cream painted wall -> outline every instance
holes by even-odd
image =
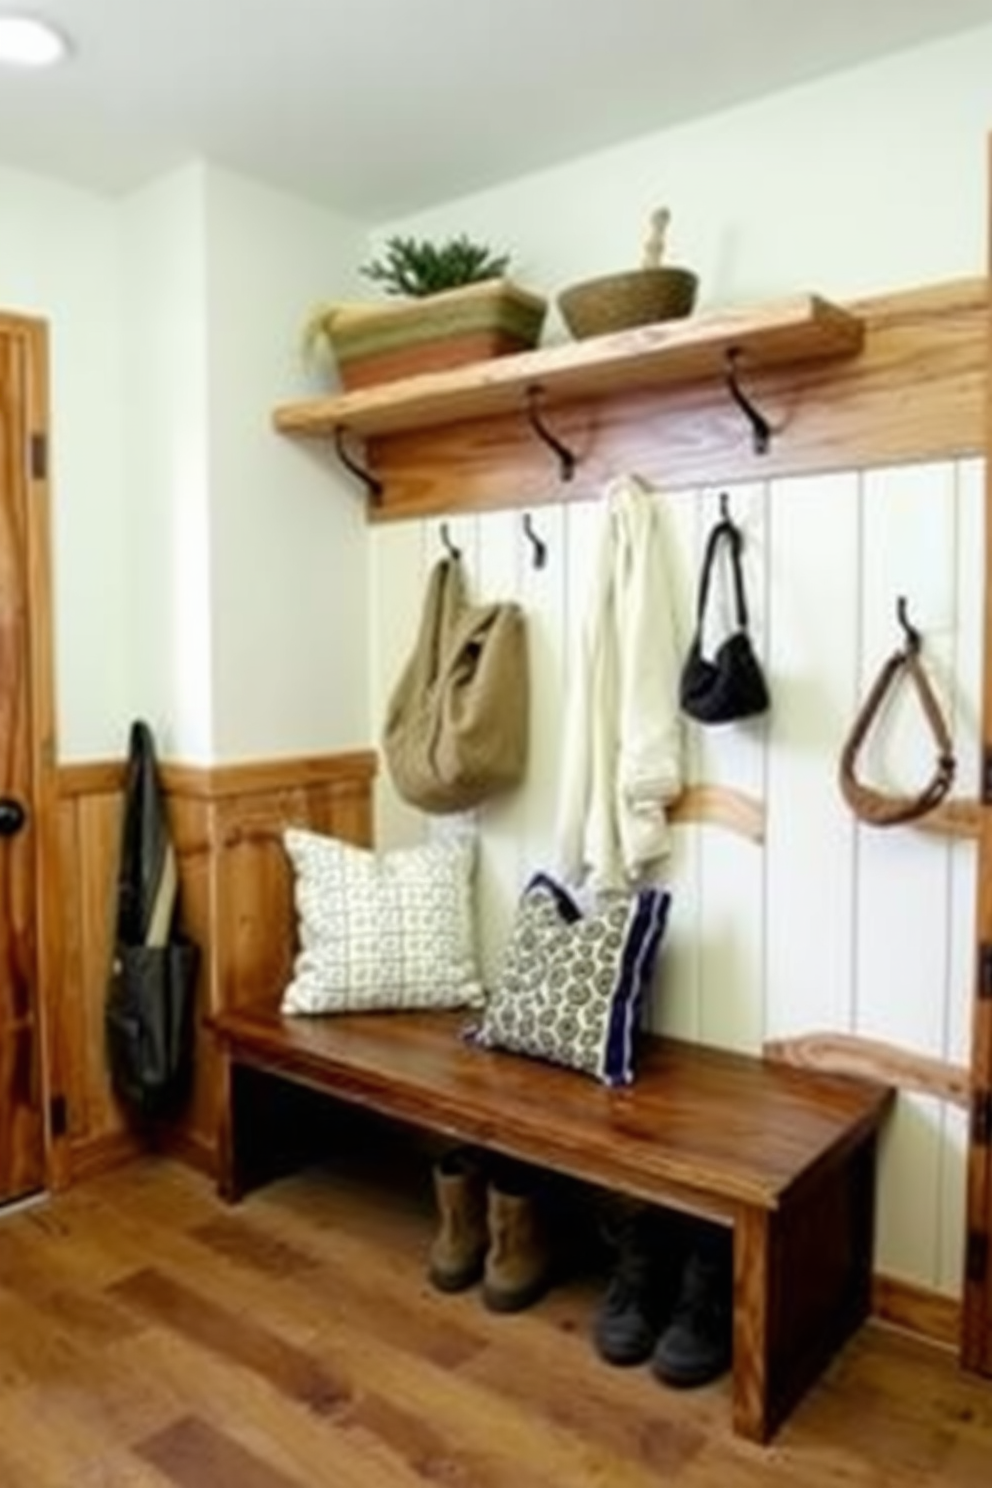
[[[41,317],[49,323],[51,358],[54,607],[59,747],[63,759],[105,757],[121,750],[120,720],[127,710],[126,603],[127,490],[124,482],[121,411],[125,396],[121,356],[120,260],[117,210],[104,199],[0,166],[0,307]]]
[[[615,148],[388,225],[376,237],[397,231],[444,233],[466,230],[513,249],[518,278],[550,293],[582,277],[636,266],[649,212],[663,202],[673,210],[669,259],[694,266],[701,276],[700,305],[707,306],[814,289],[835,297],[847,297],[984,272],[986,260],[986,137],[992,123],[992,26],[946,40]],[[548,335],[562,334],[554,317]]]
[[[206,170],[193,164],[159,180],[127,199],[120,208],[127,405],[121,428],[127,471],[127,623],[121,638],[127,652],[132,710],[152,725],[162,755],[192,762],[211,759],[213,731],[209,454]]]
[[[311,205],[194,162],[118,202],[0,168],[0,306],[48,320],[52,351],[53,499],[56,658],[60,757],[67,760],[119,756],[134,715],[153,723],[163,755],[198,762],[363,746],[367,742],[365,536],[358,500],[325,452],[306,450],[271,433],[270,409],[282,398],[317,385],[297,359],[298,329],[313,302],[353,292],[355,267],[364,254],[365,229]]]
[[[205,325],[209,346],[210,507],[211,553],[209,592],[213,631],[213,754],[220,760],[367,747],[369,741],[367,540],[362,499],[326,447],[307,448],[272,433],[271,409],[308,383],[300,352],[300,330],[315,302],[355,296],[366,231],[354,222],[214,167],[207,174],[208,305]]]

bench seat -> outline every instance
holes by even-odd
[[[736,1431],[764,1442],[847,1335],[865,1318],[870,1300],[876,1137],[893,1092],[870,1082],[800,1070],[757,1058],[644,1035],[634,1086],[612,1091],[583,1075],[464,1042],[465,1013],[380,1013],[313,1018],[285,1018],[268,1003],[228,1010],[212,1019],[224,1074],[219,1186],[227,1200],[239,1198],[253,1164],[252,1080],[260,1071],[454,1139],[465,1140],[635,1198],[675,1208],[732,1227],[734,1236],[734,1331],[733,1408]]]

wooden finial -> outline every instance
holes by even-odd
[[[667,208],[660,208],[651,214],[649,221],[649,231],[644,243],[642,263],[643,268],[656,268],[661,266],[665,247],[665,237],[671,214]]]

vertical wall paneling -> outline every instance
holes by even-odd
[[[956,592],[953,727],[957,760],[956,795],[977,798],[980,781],[979,750],[983,653],[982,637],[984,526],[984,464],[978,460],[962,461],[956,470]],[[950,895],[947,994],[944,1007],[943,1051],[946,1058],[963,1066],[969,1063],[976,932],[976,893],[977,850],[975,842],[961,841],[950,844]],[[946,1103],[941,1113],[938,1253],[935,1285],[941,1290],[954,1295],[960,1291],[965,1238],[968,1125],[965,1112]]]
[[[836,785],[839,746],[855,709],[855,673],[858,639],[858,479],[853,474],[776,481],[771,488],[769,530],[768,669],[772,700],[767,767],[766,920],[767,952],[765,999],[766,1037],[784,1037],[822,1028],[847,1028],[849,1023],[853,964],[853,826]]]
[[[425,524],[399,523],[377,528],[371,543],[371,631],[372,645],[370,689],[374,742],[381,739],[389,697],[414,643],[423,600]],[[396,846],[417,841],[423,836],[423,816],[405,804],[394,790],[384,764],[376,787],[376,839]]]
[[[484,982],[490,986],[498,973],[500,959],[512,921],[516,900],[526,874],[524,792],[515,790],[486,803],[475,816],[483,849],[478,859],[480,957]],[[504,602],[518,599],[521,589],[521,572],[529,554],[521,526],[521,514],[516,511],[500,511],[485,514],[477,520],[476,558],[472,577],[474,590],[479,600]],[[534,637],[531,623],[528,624],[528,644],[532,655]]]
[[[975,798],[982,649],[983,466],[973,460],[795,477],[728,487],[731,513],[744,529],[746,576],[754,642],[768,674],[772,705],[767,719],[709,729],[685,721],[686,779],[739,789],[766,806],[766,841],[758,845],[711,824],[677,825],[666,875],[674,896],[669,933],[647,1018],[656,1029],[728,1047],[756,1049],[764,1039],[828,1030],[860,1033],[938,1058],[967,1063],[972,976],[975,845],[910,828],[870,829],[856,823],[841,796],[836,775],[842,743],[877,668],[900,641],[894,602],[903,592],[925,639],[926,659],[953,715],[960,770],[955,795]],[[520,886],[534,868],[553,865],[559,760],[574,646],[584,619],[603,509],[598,497],[536,506],[533,519],[550,552],[546,569],[533,570],[519,507],[451,518],[449,533],[464,551],[473,593],[484,599],[517,597],[528,612],[532,663],[533,747],[525,786],[472,814],[481,842],[480,915],[484,974],[493,977]],[[960,1292],[966,1122],[964,1112],[924,1097],[902,1095],[883,1142],[879,1207],[878,1269],[950,1293]],[[438,518],[427,518],[373,528],[378,689],[408,648],[428,570],[440,551]],[[683,656],[691,636],[700,559],[706,535],[719,513],[719,489],[668,492],[664,497]],[[900,696],[862,762],[872,781],[909,786],[929,775],[933,748],[914,710]],[[391,809],[380,814],[380,841],[389,846],[417,828],[417,814]]]
[[[666,874],[672,891],[672,903],[648,1021],[654,1029],[674,1036],[695,1040],[701,1035],[701,868],[704,830],[692,824],[672,829],[672,851]],[[667,536],[670,542],[680,656],[684,658],[693,636],[704,517],[699,491],[688,489],[664,495]],[[685,778],[689,783],[701,781],[701,731],[684,719],[682,736]]]
[[[520,530],[521,562],[519,597],[528,617],[529,635],[531,727],[526,791],[523,796],[525,874],[533,869],[547,868],[554,836],[561,757],[564,696],[563,675],[568,639],[565,629],[565,595],[567,554],[563,504],[543,507],[533,518],[548,551],[544,568],[534,567],[526,537]]]
[[[760,848],[736,835],[698,827],[699,877],[697,927],[700,961],[699,1037],[706,1043],[753,1052],[759,1049],[763,1038],[764,962],[764,860]],[[697,736],[696,768],[699,781],[737,789],[758,800],[764,800],[767,718],[759,717],[717,726],[687,725]],[[752,637],[757,655],[765,665],[766,637],[766,490],[761,484],[727,487],[730,515],[743,534],[743,565]],[[709,656],[737,624],[725,548],[715,577],[704,632],[704,651]],[[713,491],[702,496],[703,541],[720,514],[718,493]]]
[[[913,830],[858,825],[855,1031],[927,1053],[942,1053],[949,934],[950,848],[944,840]],[[861,637],[860,694],[864,695],[886,657],[902,639],[894,616],[898,595],[906,596],[911,619],[923,633],[925,662],[945,702],[954,658],[956,529],[954,467],[944,464],[868,472],[862,479]],[[936,1202],[920,1214],[919,1195],[923,1186],[936,1195],[939,1183],[941,1106],[927,1097],[903,1095],[883,1140],[878,1247],[881,1269],[934,1282],[939,1228]],[[934,765],[934,746],[911,687],[897,691],[864,753],[864,767],[873,779],[905,791],[929,777]]]

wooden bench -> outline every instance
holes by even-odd
[[[523,1058],[466,1045],[459,1035],[465,1015],[389,1013],[289,1019],[269,1006],[250,1006],[213,1017],[224,1078],[219,1187],[231,1202],[244,1193],[267,1119],[257,1101],[261,1075],[302,1085],[428,1130],[477,1144],[623,1194],[664,1205],[732,1227],[734,1236],[733,1425],[744,1437],[765,1442],[845,1338],[867,1315],[870,1293],[877,1132],[893,1091],[868,1082],[814,1073],[667,1039],[645,1037],[635,1086],[614,1092],[583,1076]]]

